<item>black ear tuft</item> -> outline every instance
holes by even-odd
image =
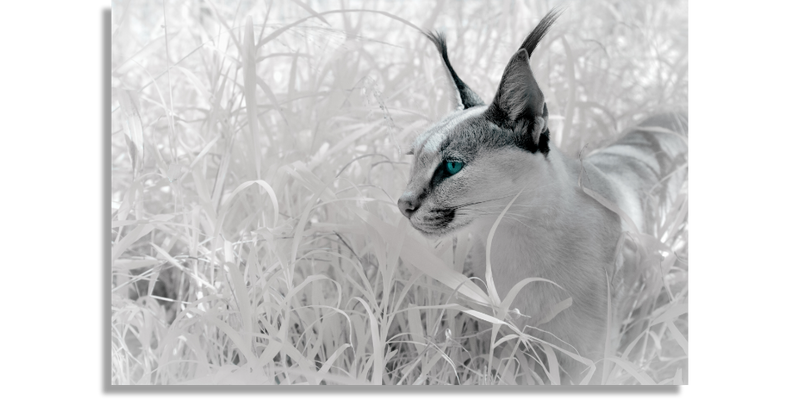
[[[530,34],[526,37],[521,46],[520,49],[525,49],[530,57],[540,41],[563,12],[564,8],[554,8],[547,13],[541,20]]]
[[[447,53],[446,38],[443,32],[430,32],[430,31],[424,34],[433,42],[440,54],[444,64],[448,71],[458,93],[458,102],[461,108],[467,109],[475,106],[484,105],[483,100],[459,78],[451,65]]]

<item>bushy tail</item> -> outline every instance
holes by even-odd
[[[646,233],[655,234],[659,225],[658,218],[663,218],[666,213],[671,211],[687,179],[688,171],[688,114],[681,112],[652,116],[632,128],[618,141],[588,159],[621,187],[627,189],[629,195],[637,195],[642,203],[639,230]]]
[[[586,159],[606,174],[619,191],[617,202],[634,221],[642,234],[627,239],[621,252],[622,259],[612,278],[612,288],[617,317],[634,317],[637,310],[642,309],[646,315],[664,291],[671,296],[672,291],[682,291],[686,278],[688,250],[686,235],[688,220],[688,196],[686,192],[688,173],[688,116],[685,112],[652,116],[628,130],[617,142]],[[631,322],[624,332],[617,347],[630,347],[648,324],[647,322]],[[667,290],[663,289],[666,275],[676,269],[683,270],[674,272],[675,277]]]
[[[646,152],[655,154],[656,162],[651,168],[655,176],[650,179],[646,195],[646,209],[650,213],[648,222],[649,226],[645,231],[653,232],[661,238],[663,230],[659,230],[662,221],[667,219],[668,213],[673,212],[677,204],[685,204],[685,194],[681,194],[682,189],[687,186],[688,172],[688,115],[684,113],[674,113],[655,116],[642,122],[628,134],[620,140],[620,144],[631,143],[642,144],[643,140],[648,140]]]

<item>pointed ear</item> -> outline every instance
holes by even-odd
[[[487,119],[502,127],[514,130],[518,134],[532,137],[533,145],[538,145],[540,136],[547,128],[547,115],[543,93],[534,78],[529,65],[529,57],[526,49],[519,49],[505,68],[499,87],[491,105],[487,109],[486,115]]]
[[[454,104],[456,109],[465,109],[485,104],[480,97],[461,80],[456,73],[450,63],[447,53],[446,39],[444,34],[440,32],[427,32],[425,34],[434,44],[439,52],[451,84],[453,88],[452,94],[454,95]]]

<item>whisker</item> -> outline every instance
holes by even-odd
[[[521,219],[526,220],[530,220],[534,218],[522,215],[521,214],[506,212],[503,218],[507,218],[511,220],[515,221],[524,226],[530,229],[535,229],[527,223],[522,221]],[[460,215],[470,214],[468,213],[474,213],[481,217],[492,217],[500,214],[500,211],[488,211],[470,210],[465,213]],[[457,216],[459,215],[457,212]]]
[[[502,200],[513,196],[518,193],[509,193],[498,197],[484,200],[469,202],[457,205],[444,207],[447,209],[458,209],[466,207],[485,203],[489,202]],[[523,187],[523,192],[538,191],[546,187],[554,186],[560,184],[556,181],[538,185],[530,189],[526,189],[529,187]],[[514,203],[515,206],[527,206]],[[505,205],[502,206],[505,207]]]

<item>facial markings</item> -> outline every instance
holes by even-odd
[[[430,154],[439,152],[441,144],[444,140],[453,135],[455,127],[463,122],[479,115],[486,110],[487,106],[478,106],[466,110],[456,111],[443,119],[417,138],[413,147],[415,154],[424,153]]]
[[[466,166],[477,154],[479,149],[484,146],[491,146],[504,138],[499,128],[486,121],[481,115],[488,107],[480,106],[454,113],[447,117],[418,137],[411,149],[415,151],[415,158],[412,179],[409,189],[413,188],[419,191],[436,188],[441,181],[457,173],[449,174],[447,170],[447,161],[457,161]]]
[[[466,193],[473,193],[463,179],[457,176],[452,182],[446,180],[462,171],[460,166],[457,173],[447,174],[447,161],[463,162],[464,170],[472,164],[483,151],[522,147],[521,134],[514,133],[513,129],[503,128],[487,120],[483,115],[487,107],[475,107],[468,110],[453,113],[417,137],[412,148],[415,156],[412,171],[412,179],[408,187],[409,192],[419,193],[421,205],[420,210],[411,220],[415,228],[426,233],[437,234],[469,224],[472,214],[460,218],[456,202],[470,197]]]

